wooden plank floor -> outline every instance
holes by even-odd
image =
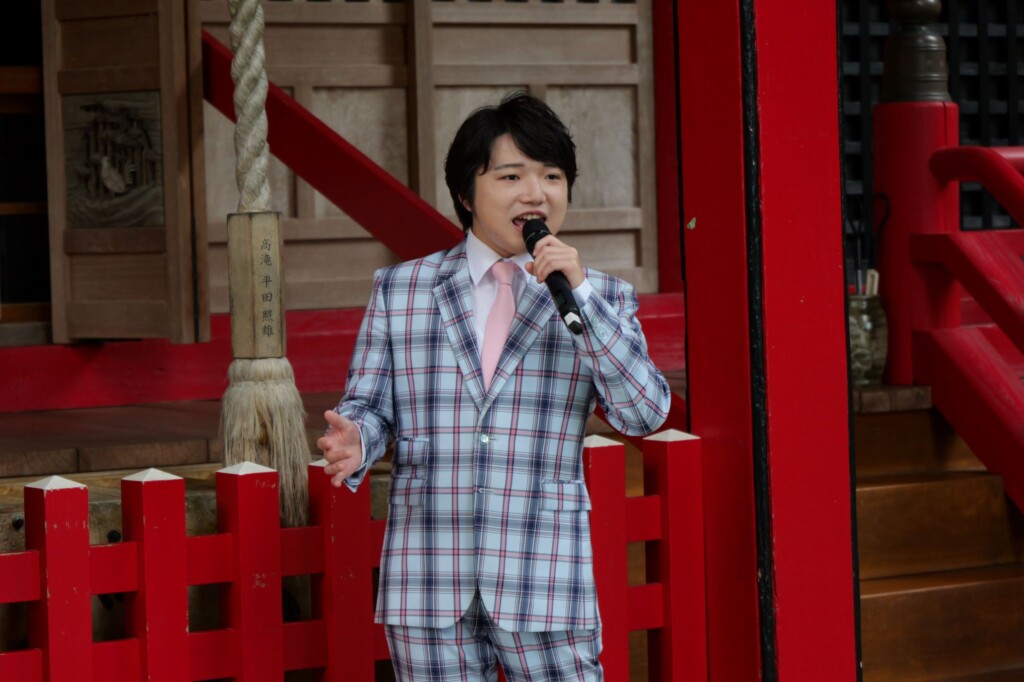
[[[220,401],[214,400],[51,411],[0,414],[0,478],[18,478],[88,472],[204,464],[215,464],[223,460],[223,446],[219,437]],[[307,435],[312,455],[316,455],[315,441],[323,433],[324,423],[322,413],[336,405],[341,391],[302,394],[307,417]],[[670,372],[668,377],[674,391],[685,392],[685,372]],[[610,428],[594,419],[590,426],[589,432],[607,434]]]
[[[22,477],[134,468],[161,467],[220,462],[224,455],[219,435],[220,401],[198,401],[56,411],[0,414],[0,478]],[[322,431],[322,412],[334,405],[339,396],[334,393],[303,394],[311,448]]]

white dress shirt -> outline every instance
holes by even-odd
[[[470,230],[467,237],[466,254],[473,292],[474,327],[477,337],[478,349],[482,349],[488,313],[493,305],[497,292],[498,285],[490,269],[492,265],[503,258],[483,242]],[[526,285],[526,277],[532,277],[525,269],[526,263],[532,262],[532,257],[526,251],[507,259],[518,266],[514,276],[513,291],[516,302],[520,300]],[[578,306],[582,308],[592,292],[592,284],[585,278],[583,283],[572,291]]]

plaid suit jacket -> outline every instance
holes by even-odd
[[[473,319],[471,281],[463,241],[452,249],[378,271],[353,354],[345,393],[336,410],[360,425],[366,462],[346,483],[354,490],[393,441],[395,447],[376,613],[378,623],[443,629],[459,620],[478,588],[485,608],[500,627],[509,631],[552,631],[598,628],[599,621],[592,569],[589,518],[590,501],[583,477],[581,454],[586,421],[599,402],[613,426],[628,434],[641,435],[657,429],[666,418],[669,399],[667,382],[648,358],[645,339],[635,318],[637,300],[630,284],[591,269],[587,274],[595,290],[581,311],[586,331],[580,336],[570,334],[556,313],[546,286],[529,277],[489,390],[484,389]]]

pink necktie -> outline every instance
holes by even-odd
[[[511,284],[515,266],[511,261],[502,260],[494,263],[490,269],[498,285],[496,296],[486,322],[481,360],[485,390],[489,387],[510,329],[515,312],[515,302]]]

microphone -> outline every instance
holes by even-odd
[[[565,275],[558,270],[548,275],[545,281],[561,318],[572,333],[579,335],[583,332],[582,318],[570,284]],[[551,234],[546,224],[541,219],[531,219],[525,223],[522,233],[525,244],[530,254],[533,255],[534,247],[542,238]]]

